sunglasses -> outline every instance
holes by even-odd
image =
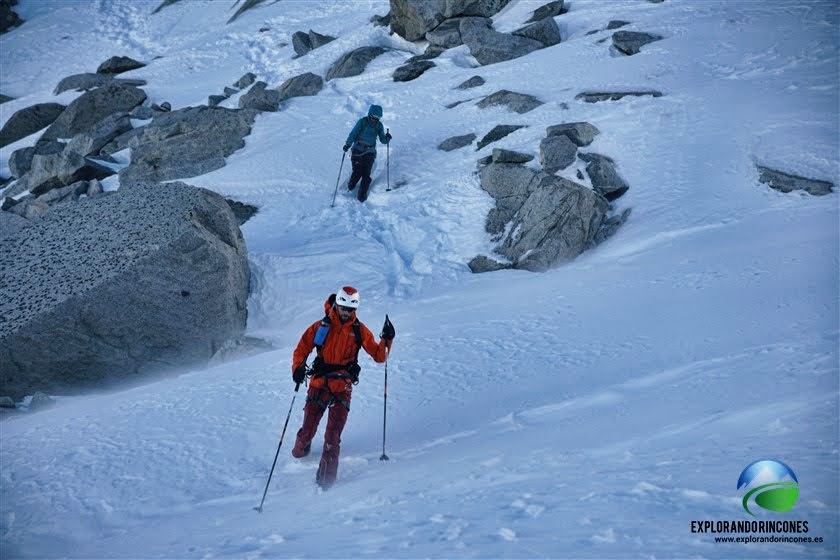
[[[369,115],[369,118],[375,121],[379,121],[380,120],[379,117],[373,116],[374,115]]]

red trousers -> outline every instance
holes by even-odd
[[[329,409],[327,425],[324,436],[324,445],[317,475],[317,480],[320,485],[327,486],[336,482],[340,450],[340,437],[347,419],[353,386],[347,382],[343,391],[331,391],[326,387],[309,387],[302,426],[298,432],[295,444],[292,450],[292,455],[297,458],[303,457],[308,453],[307,449],[315,435],[320,421],[325,411]]]

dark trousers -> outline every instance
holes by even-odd
[[[302,457],[306,454],[305,449],[309,446],[317,431],[318,425],[325,411],[329,410],[327,424],[324,436],[324,445],[317,475],[318,483],[324,486],[330,485],[336,481],[339,460],[341,435],[347,420],[352,390],[352,386],[348,382],[346,390],[339,392],[331,392],[325,387],[309,387],[304,413],[303,425],[298,432],[295,444],[292,450],[293,457]]]
[[[358,194],[358,200],[364,202],[367,198],[370,185],[372,180],[370,176],[371,171],[376,155],[374,152],[358,155],[354,154],[351,156],[352,168],[352,173],[348,185],[348,189],[353,190],[356,186],[361,179],[361,185]]]

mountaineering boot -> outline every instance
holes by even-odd
[[[367,200],[368,196],[369,185],[365,185],[363,184],[360,188],[357,197],[360,202],[364,202]]]
[[[356,187],[356,183],[354,182],[349,182],[347,187],[349,191],[353,191]]]

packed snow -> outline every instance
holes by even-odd
[[[466,47],[450,49],[418,80],[395,84],[390,75],[405,59],[425,49],[368,22],[389,10],[388,1],[264,3],[227,25],[234,2],[186,0],[149,15],[160,1],[103,0],[84,2],[22,0],[15,8],[26,23],[0,37],[2,93],[17,98],[0,106],[0,126],[17,110],[44,101],[70,102],[78,93],[51,94],[63,76],[91,71],[112,54],[130,56],[149,65],[120,76],[145,79],[150,101],[180,107],[201,104],[250,70],[272,87],[307,70],[321,75],[348,49],[372,44],[390,48],[357,77],[333,80],[316,96],[291,99],[280,112],[260,114],[245,144],[220,170],[184,181],[261,208],[243,227],[253,274],[247,334],[271,341],[276,350],[199,371],[181,372],[118,391],[59,399],[50,410],[5,416],[0,425],[0,550],[2,558],[222,558],[292,557],[457,558],[836,558],[840,556],[839,289],[838,195],[781,194],[758,182],[757,163],[840,184],[838,37],[840,10],[835,2],[718,0],[614,1],[570,0],[568,13],[556,17],[564,42],[511,61],[479,68]],[[536,155],[547,125],[589,121],[602,131],[588,150],[614,157],[631,190],[616,202],[616,212],[632,207],[630,219],[609,241],[548,272],[503,271],[473,276],[465,263],[494,247],[483,223],[494,202],[479,186],[475,161],[498,146]],[[311,457],[298,461],[288,454],[302,417],[304,393],[298,394],[262,514],[255,513],[292,399],[291,352],[304,328],[321,317],[325,296],[347,283],[361,291],[360,319],[377,334],[387,312],[398,332],[388,366],[387,462],[381,461],[384,368],[366,357],[343,437],[338,484],[324,493],[313,482],[322,439],[316,436]],[[760,520],[806,520],[815,543],[716,543],[713,534],[692,533],[693,520],[749,520],[735,486],[742,468],[763,457],[790,464],[801,484],[798,503],[789,513],[757,512]],[[382,104],[394,140],[389,151],[380,146],[370,199],[363,205],[344,187],[350,169],[341,152],[346,134],[371,103]],[[502,88],[534,95],[546,103],[525,115],[449,102],[487,96]],[[606,24],[614,18],[632,22],[626,29],[664,35],[631,58],[611,51]],[[439,141],[473,131],[480,137],[498,123],[528,126],[481,150],[438,151]],[[583,90],[657,88],[665,95],[591,104],[573,99]],[[542,2],[515,0],[493,20],[500,31],[516,30]],[[294,60],[290,34],[310,29],[339,39]],[[35,134],[0,150],[0,174],[7,175],[10,152],[37,141]],[[477,73],[487,84],[465,92],[451,89]],[[575,181],[576,164],[561,173]]]

